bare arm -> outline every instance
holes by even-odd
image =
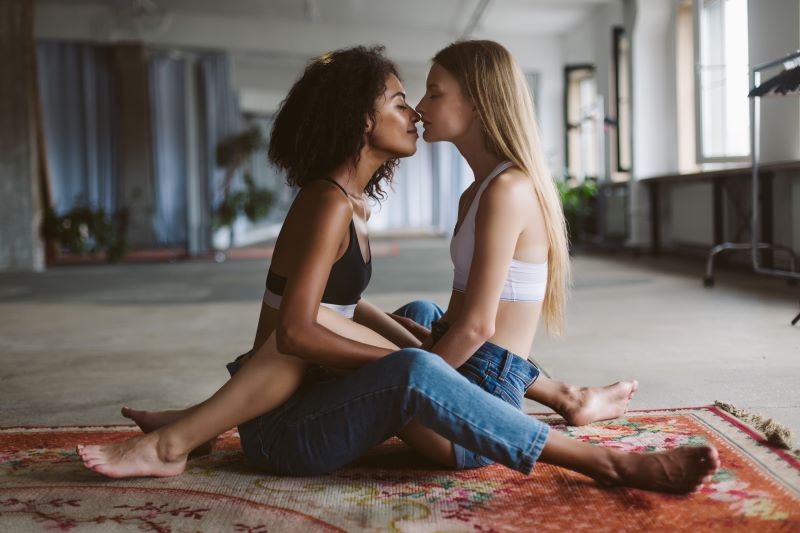
[[[480,346],[494,335],[496,316],[500,297],[507,273],[513,257],[518,237],[522,230],[526,204],[520,199],[526,197],[521,189],[525,184],[517,180],[504,180],[501,174],[487,187],[481,199],[476,217],[474,252],[462,309],[456,321],[452,323],[443,337],[433,346],[432,351],[440,355],[454,368],[461,366]]]
[[[400,347],[419,347],[421,343],[419,339],[407,329],[389,315],[374,305],[362,298],[357,305],[354,317],[354,321],[376,332],[396,345]]]
[[[277,346],[281,353],[288,353],[317,364],[343,368],[356,368],[388,354],[393,350],[356,341],[333,332],[318,322],[319,305],[341,242],[347,234],[352,214],[352,206],[342,194],[331,186],[313,183],[306,186],[296,200],[292,210],[298,219],[286,222],[292,224],[288,238],[294,247],[293,264],[283,296],[276,333]]]

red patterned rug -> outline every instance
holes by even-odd
[[[529,477],[496,465],[465,472],[442,471],[427,467],[398,440],[389,440],[353,465],[326,476],[303,478],[283,478],[250,471],[243,461],[235,431],[225,435],[212,455],[192,460],[185,474],[174,478],[123,480],[109,480],[84,469],[73,450],[76,443],[111,442],[139,432],[129,426],[0,428],[0,531],[145,531],[168,532],[211,531],[251,532],[318,531],[473,531],[477,532],[544,531],[758,531],[800,531],[800,461],[789,453],[767,444],[760,435],[716,407],[632,412],[624,418],[580,428],[565,427],[559,417],[542,417],[560,431],[592,444],[634,451],[652,451],[710,442],[718,448],[723,465],[712,482],[697,493],[687,496],[660,495],[632,489],[601,489],[591,480],[560,468],[539,464]]]

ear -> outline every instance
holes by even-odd
[[[474,101],[475,100],[470,99],[471,109],[473,116],[477,118],[479,117],[479,113],[477,107],[477,106]]]
[[[367,114],[365,128],[365,132],[367,135],[371,134],[374,128],[375,124],[374,120],[368,115]]]

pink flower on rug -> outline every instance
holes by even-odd
[[[689,443],[689,436],[680,434],[664,432],[647,432],[636,436],[624,437],[619,441],[628,442],[638,445],[646,449],[657,450],[667,450]]]

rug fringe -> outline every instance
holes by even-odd
[[[791,429],[769,417],[760,414],[752,413],[746,410],[736,407],[732,404],[724,402],[715,401],[714,406],[751,425],[756,429],[762,432],[766,438],[768,442],[790,451],[794,455],[800,458],[800,448],[794,450],[795,436]]]

